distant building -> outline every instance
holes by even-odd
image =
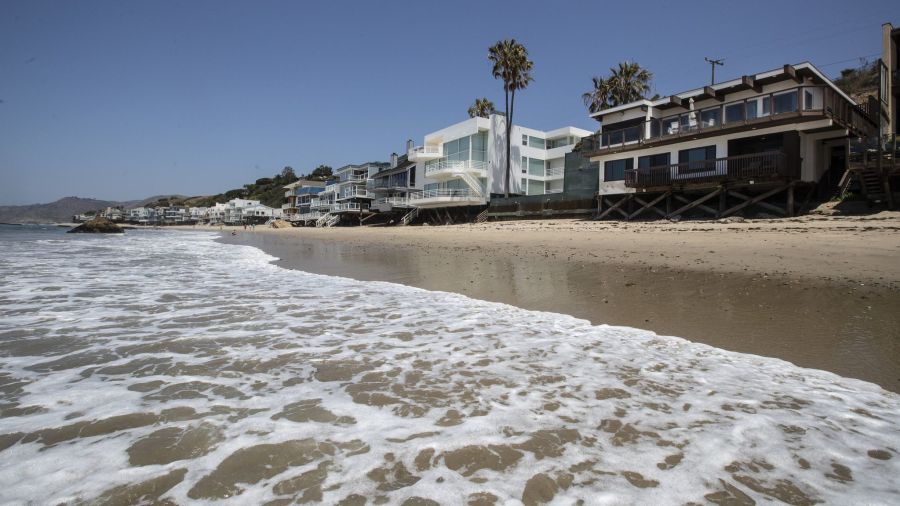
[[[297,215],[301,213],[301,199],[306,206],[305,213],[309,212],[308,206],[309,202],[308,194],[313,193],[318,193],[324,189],[325,182],[305,180],[301,179],[285,186],[285,202],[282,206],[282,211],[285,218],[292,221],[297,220]],[[304,195],[308,195],[304,200],[300,197]]]

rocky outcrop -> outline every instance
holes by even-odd
[[[101,217],[97,217],[78,226],[68,231],[68,233],[123,233],[124,229],[110,220]]]

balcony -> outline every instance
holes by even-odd
[[[359,212],[368,209],[368,205],[352,202],[348,203],[335,203],[330,206],[330,213],[355,212]]]
[[[425,165],[425,175],[432,178],[439,179],[446,179],[454,177],[458,177],[461,173],[467,173],[477,177],[487,177],[488,166],[487,162],[472,160],[443,160]]]
[[[564,167],[557,167],[555,168],[548,168],[545,173],[545,177],[548,179],[556,179],[563,178],[565,170]]]
[[[788,164],[785,154],[780,151],[768,151],[766,152],[713,159],[627,170],[625,172],[625,186],[629,188],[645,189],[738,181],[754,181],[779,180],[798,176],[798,168]]]
[[[415,207],[438,207],[464,205],[482,205],[486,203],[485,198],[471,190],[465,189],[438,189],[426,190],[409,196],[409,204]]]
[[[406,196],[402,196],[388,197],[377,199],[374,203],[383,207],[390,207],[405,208],[412,207],[411,200],[415,195],[418,195],[418,191],[410,194]]]
[[[607,153],[639,148],[651,144],[677,141],[683,137],[698,138],[750,128],[763,128],[781,123],[819,119],[831,119],[839,126],[850,129],[855,136],[870,131],[878,125],[874,118],[859,106],[846,100],[828,86],[800,86],[786,90],[752,96],[745,99],[697,109],[661,118],[653,118],[640,124],[598,133],[583,140],[583,153],[587,156],[599,156]]]
[[[346,200],[356,198],[373,198],[365,188],[361,187],[353,187],[344,190],[340,192],[337,196],[335,200],[339,201],[342,200]]]
[[[443,157],[443,152],[442,145],[427,145],[423,146],[418,146],[407,151],[408,161],[428,161],[438,159]]]

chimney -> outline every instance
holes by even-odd
[[[407,148],[407,152],[411,151],[415,146],[414,147],[414,142],[412,139],[408,139],[406,144]]]
[[[397,167],[398,163],[398,157],[397,153],[393,153],[391,154],[390,163],[390,167],[393,168]]]

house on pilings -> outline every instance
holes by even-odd
[[[653,100],[642,100],[596,112],[592,116],[603,124],[599,132],[582,140],[581,155],[599,165],[599,187],[597,193],[597,219],[702,216],[720,218],[748,212],[754,215],[792,216],[810,199],[823,196],[839,186],[847,171],[851,140],[868,137],[878,132],[879,108],[858,105],[810,63],[799,63]]]

